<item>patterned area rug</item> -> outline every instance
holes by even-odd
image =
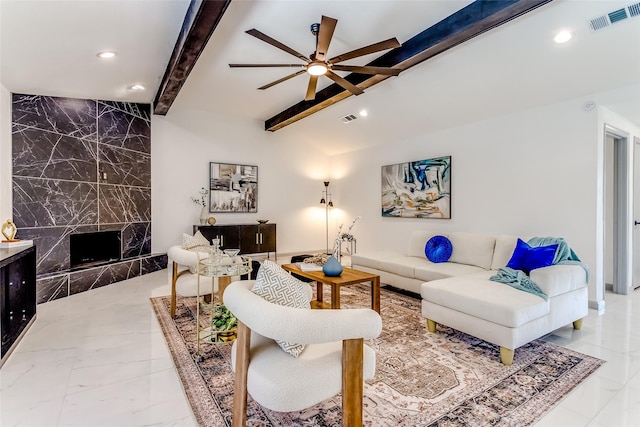
[[[438,334],[430,334],[420,313],[420,300],[383,288],[381,302],[383,330],[379,338],[367,343],[377,351],[376,380],[365,384],[364,423],[369,426],[522,426],[531,425],[604,362],[541,340],[537,340],[516,350],[513,365],[508,367],[500,364],[498,347],[450,328],[438,326]],[[169,315],[169,296],[151,299],[196,419],[201,426],[231,426],[234,377],[231,370],[230,355],[231,342],[200,344],[201,362],[195,356],[195,304],[193,298],[178,298],[177,317],[173,321]],[[274,412],[261,407],[248,396],[248,426],[341,426],[341,401],[340,395],[300,412],[290,413]],[[369,286],[360,285],[342,289],[341,297],[342,308],[369,306]]]

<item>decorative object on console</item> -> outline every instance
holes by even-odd
[[[257,219],[256,221],[260,224],[265,224],[270,220],[266,219]]]
[[[436,218],[451,219],[451,156],[435,158],[383,166],[381,172],[382,178],[381,211],[383,217],[430,218]]]
[[[207,220],[207,224],[212,225],[213,225],[217,222],[216,221],[215,217],[209,217]]]
[[[451,241],[446,237],[441,235],[437,235],[430,238],[427,242],[425,246],[425,255],[429,261],[436,263],[446,262],[450,259],[453,249]]]
[[[246,212],[253,213],[257,212],[258,180],[258,167],[250,165],[231,164],[210,162],[210,199],[209,212]]]
[[[201,210],[199,218],[201,225],[205,225],[207,222],[208,213],[207,208],[206,196],[209,192],[206,188],[202,187],[199,191],[199,197],[191,197],[192,201],[197,205],[201,207]]]
[[[319,203],[325,205],[325,214],[326,236],[326,253],[328,254],[332,253],[329,250],[329,232],[328,228],[329,224],[329,217],[328,219],[329,212],[329,208],[334,207],[331,197],[331,193],[329,193],[329,187],[330,181],[324,181],[324,185],[325,189],[323,190],[321,199]]]
[[[16,226],[11,219],[7,219],[2,225],[2,230],[1,228],[2,235],[7,239],[2,241],[5,242],[18,242],[19,240],[20,239],[15,239],[15,236],[17,232],[17,228]]]

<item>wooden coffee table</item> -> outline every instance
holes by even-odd
[[[314,271],[304,272],[295,264],[286,264],[281,267],[287,271],[315,281],[317,288],[317,300],[311,302],[311,308],[325,308],[340,309],[340,287],[345,286],[352,285],[364,282],[371,282],[371,308],[380,314],[380,277],[377,275],[345,267],[340,277],[333,277],[325,276],[322,271]],[[323,284],[331,285],[331,303],[329,304],[323,301]]]

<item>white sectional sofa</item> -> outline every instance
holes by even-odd
[[[352,266],[356,269],[381,275],[381,282],[420,294],[422,298],[422,314],[427,320],[427,326],[430,332],[436,332],[436,323],[448,326],[500,346],[501,361],[507,365],[512,363],[515,349],[554,330],[572,323],[577,330],[581,327],[581,319],[588,314],[587,272],[581,265],[555,265],[530,271],[530,277],[547,296],[549,300],[488,279],[501,268],[505,267],[514,251],[518,237],[502,235],[497,236],[473,233],[442,233],[431,230],[416,230],[411,234],[407,253],[380,251],[352,255]],[[424,254],[425,243],[434,235],[444,235],[451,241],[453,249],[449,261],[442,263],[431,263]]]

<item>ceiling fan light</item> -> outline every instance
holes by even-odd
[[[310,74],[316,76],[324,75],[327,71],[327,67],[325,64],[321,63],[313,63],[308,66],[306,71]]]

